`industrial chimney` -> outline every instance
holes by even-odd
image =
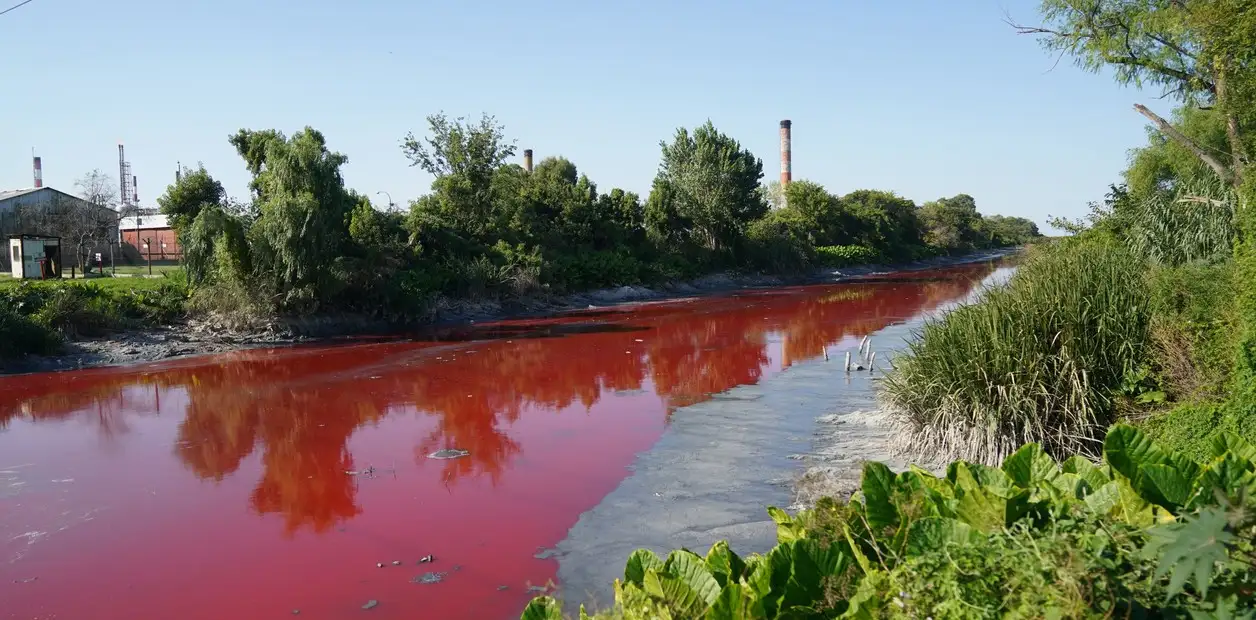
[[[524,163],[523,166],[526,172],[532,173],[533,169],[533,153],[532,149],[525,149],[523,152]]]
[[[137,176],[132,175],[132,187],[133,196],[132,194],[133,203],[137,205],[139,204],[137,184]]]
[[[790,120],[782,120],[780,123],[780,138],[781,144],[780,151],[781,165],[780,182],[783,189],[788,186],[792,178],[791,134],[791,128],[792,124]]]
[[[176,165],[176,175],[175,173],[176,183],[179,183],[181,180],[181,162],[177,162]]]
[[[43,188],[42,171],[42,165],[40,157],[33,157],[33,164],[34,186],[36,188]]]

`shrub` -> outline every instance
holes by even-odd
[[[808,239],[805,220],[793,209],[777,209],[749,225],[746,234],[746,240],[750,262],[759,268],[780,273],[785,273],[802,271],[809,267],[814,260],[814,251]]]
[[[875,262],[880,259],[879,253],[868,247],[848,245],[844,246],[822,246],[816,248],[819,263],[827,267],[838,268]]]
[[[629,556],[623,579],[615,581],[615,606],[596,618],[704,618],[710,620],[753,618],[1003,618],[1186,617],[1250,617],[1256,607],[1256,447],[1235,435],[1215,440],[1208,463],[1202,466],[1160,448],[1131,426],[1115,426],[1104,441],[1104,463],[1097,465],[1078,455],[1058,464],[1036,444],[1023,445],[997,468],[957,460],[939,477],[914,467],[897,475],[880,463],[866,463],[860,491],[846,504],[829,498],[793,517],[774,507],[767,510],[777,525],[778,545],[768,553],[741,558],[720,541],[703,557],[682,548],[663,559],[642,548]],[[539,597],[524,610],[523,620],[562,619],[560,604],[550,597]]]
[[[547,280],[566,290],[585,290],[609,286],[635,285],[642,281],[643,264],[627,250],[609,251],[604,250],[559,256],[548,265]]]
[[[957,309],[939,320],[927,323],[898,366],[885,380],[884,398],[902,429],[902,445],[947,457],[995,464],[1024,442],[1040,442],[1053,456],[1093,451],[1113,417],[1113,391],[1145,365],[1149,330],[1149,301],[1139,261],[1123,249],[1084,241],[1060,244],[1033,254],[1005,288],[990,291],[980,303]]]
[[[21,357],[30,354],[49,354],[55,352],[61,344],[58,334],[36,323],[7,305],[0,305],[0,359]]]
[[[1149,270],[1149,287],[1154,320],[1153,331],[1155,366],[1175,397],[1198,399],[1221,397],[1230,378],[1238,319],[1235,301],[1240,284],[1236,282],[1233,263],[1213,265],[1195,263],[1176,267],[1160,267]]]

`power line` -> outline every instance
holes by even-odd
[[[4,10],[0,11],[0,15],[3,15],[14,10],[23,6],[33,1],[34,0],[25,0],[18,4]]]

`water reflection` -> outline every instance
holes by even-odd
[[[281,515],[288,535],[304,529],[321,533],[360,514],[355,461],[347,445],[355,431],[391,416],[414,415],[432,418],[431,431],[414,438],[413,458],[421,468],[439,468],[442,481],[452,490],[461,480],[483,479],[496,486],[527,447],[508,433],[519,417],[552,415],[578,404],[584,411],[617,393],[651,391],[664,401],[668,414],[738,385],[758,382],[765,374],[823,354],[824,348],[847,338],[858,338],[966,295],[994,266],[983,264],[938,271],[928,280],[787,289],[569,314],[557,318],[435,331],[409,341],[251,351],[138,369],[93,371],[0,379],[0,430],[20,419],[42,424],[73,421],[93,424],[103,438],[127,433],[129,416],[182,415],[172,451],[187,470],[207,482],[222,481],[237,472],[249,457],[260,457],[261,475],[248,499],[254,513]],[[426,455],[445,447],[470,451],[466,458],[433,462]]]

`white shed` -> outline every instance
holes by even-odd
[[[43,279],[58,278],[62,277],[61,242],[59,237],[32,235],[12,235],[9,240],[9,251],[11,262],[11,274],[14,278],[25,279]]]

